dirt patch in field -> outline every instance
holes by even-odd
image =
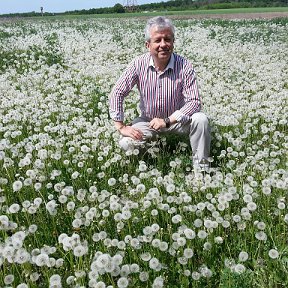
[[[259,13],[241,13],[221,14],[201,14],[181,15],[173,15],[169,16],[170,18],[179,19],[225,19],[229,20],[238,19],[267,19],[284,18],[288,18],[288,12],[263,12]]]

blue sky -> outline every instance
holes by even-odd
[[[44,12],[62,12],[74,10],[88,9],[92,8],[109,7],[113,7],[117,3],[123,4],[128,2],[124,0],[62,0],[0,0],[0,14],[17,13],[30,12],[34,11],[36,12],[40,12],[40,7],[44,7]],[[135,0],[138,4],[138,5],[150,3],[165,2],[165,0]]]

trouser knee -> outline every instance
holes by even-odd
[[[203,113],[201,112],[199,112],[192,115],[192,120],[198,123],[208,124],[209,120],[208,122],[208,117]]]
[[[200,112],[193,114],[192,117],[191,126],[193,126],[207,128],[209,127],[209,122],[208,118],[204,113]]]

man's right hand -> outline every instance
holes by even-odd
[[[126,137],[130,137],[135,140],[143,140],[143,132],[140,130],[131,126],[127,126],[123,125],[123,126],[117,129],[121,135]]]

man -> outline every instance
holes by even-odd
[[[114,120],[115,126],[119,133],[123,136],[119,143],[122,148],[126,150],[136,147],[159,134],[173,133],[189,135],[193,156],[193,167],[207,168],[210,146],[210,131],[207,117],[204,113],[200,112],[201,104],[196,79],[196,75],[192,65],[188,60],[173,52],[174,44],[174,34],[175,28],[169,19],[160,16],[148,20],[145,31],[146,42],[145,43],[149,52],[138,57],[132,61],[115,85],[110,96],[110,116]],[[140,105],[141,115],[133,121],[131,126],[124,124],[123,100],[136,84],[140,94]]]

